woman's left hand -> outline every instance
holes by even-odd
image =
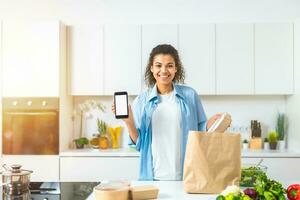
[[[213,125],[215,121],[221,117],[223,113],[218,113],[214,115],[207,121],[207,124],[206,129],[209,130],[209,128]]]

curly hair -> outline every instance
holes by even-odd
[[[173,80],[171,80],[175,83],[184,83],[185,75],[185,71],[182,65],[181,61],[179,57],[178,51],[171,45],[167,44],[160,44],[152,49],[152,50],[149,57],[147,67],[146,65],[145,77],[145,81],[147,86],[149,87],[153,87],[153,86],[156,82],[152,72],[151,73],[151,68],[153,64],[154,57],[159,54],[169,55],[172,56],[175,62],[175,66],[177,70],[177,71]]]

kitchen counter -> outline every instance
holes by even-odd
[[[104,150],[98,149],[87,148],[83,149],[74,149],[66,151],[60,152],[60,157],[139,157],[140,155],[140,153],[133,148],[128,148],[112,149],[108,149]]]
[[[83,149],[76,149],[60,152],[60,156],[63,157],[139,157],[140,153],[133,148],[129,148],[111,149],[104,150],[96,149],[87,148]],[[241,153],[241,157],[244,158],[262,158],[260,157],[269,158],[300,158],[300,151],[291,150],[287,149],[283,150],[253,150],[247,149],[249,150],[242,150]]]
[[[181,181],[134,181],[130,183],[132,186],[145,185],[154,185],[158,187],[159,188],[159,192],[158,199],[169,200],[200,200],[198,199],[205,200],[215,200],[217,195],[197,194],[188,194],[184,192],[183,187],[183,182]],[[95,200],[95,194],[93,193],[86,199],[89,200]]]
[[[158,187],[159,188],[159,192],[158,199],[167,200],[175,200],[173,199],[180,200],[197,200],[201,199],[202,200],[215,200],[217,196],[217,194],[212,195],[204,194],[187,194],[183,189],[183,182],[181,181],[134,181],[130,184],[133,186],[144,185],[154,185]],[[293,183],[300,183],[300,181],[289,181],[282,184],[284,185],[282,186],[286,187]],[[89,200],[95,200],[95,194],[93,193],[86,199]]]
[[[100,183],[98,182],[32,182],[30,187],[32,190],[30,193],[18,196],[5,195],[2,190],[2,187],[0,187],[0,193],[2,193],[2,199],[5,200],[18,199],[22,199],[19,197],[24,197],[23,199],[29,199],[33,198],[44,199],[79,200],[96,200],[93,190],[94,187]],[[154,185],[159,188],[158,199],[167,200],[200,200],[215,200],[218,194],[187,194],[183,189],[183,181],[134,181],[130,183],[132,186],[147,185]],[[281,182],[286,189],[290,184],[296,183],[300,183],[300,180],[296,181]],[[40,186],[44,186],[42,190],[39,190]],[[48,188],[49,190],[45,189]]]
[[[246,150],[242,150],[241,153],[241,157],[244,158],[258,157],[271,158],[300,158],[300,151],[292,150],[288,149],[280,150],[263,150],[265,149],[259,150],[253,150],[250,149]]]

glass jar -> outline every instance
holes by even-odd
[[[93,136],[91,140],[90,139],[90,143],[92,147],[93,148],[98,149],[99,147],[99,139],[100,135],[98,134],[93,134]]]

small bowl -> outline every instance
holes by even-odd
[[[250,164],[243,164],[241,171],[241,175],[240,186],[245,187],[253,187],[256,180],[256,177],[260,175],[266,174],[267,170],[267,166],[262,165]]]

